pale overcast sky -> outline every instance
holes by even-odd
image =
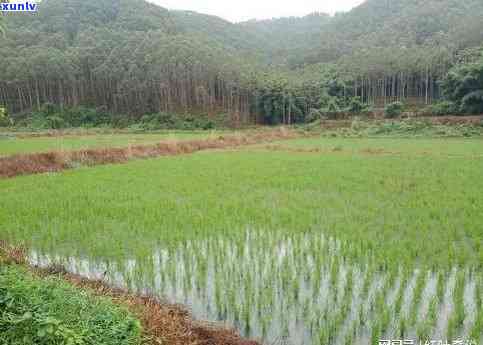
[[[239,1],[223,0],[148,0],[168,9],[176,9],[189,10],[207,14],[215,15],[231,21],[236,22],[252,19],[266,19],[275,17],[302,16],[318,11],[333,14],[336,12],[347,11],[365,1],[363,0],[300,0],[296,1],[280,0],[243,0]]]

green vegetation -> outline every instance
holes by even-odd
[[[335,340],[345,343],[355,341],[364,334],[377,338],[387,333],[393,321],[400,335],[413,333],[425,338],[432,333],[440,316],[435,314],[443,303],[454,304],[446,332],[456,336],[469,312],[461,302],[469,276],[481,280],[481,231],[483,225],[479,210],[483,207],[481,178],[483,147],[479,139],[378,139],[312,138],[283,142],[287,148],[322,148],[321,151],[266,150],[259,146],[235,152],[204,152],[191,155],[130,162],[124,165],[102,166],[0,181],[2,208],[0,215],[1,237],[13,244],[23,244],[32,249],[31,260],[40,264],[55,263],[94,278],[104,271],[109,282],[125,285],[134,291],[148,290],[182,304],[189,296],[195,316],[234,323],[247,335],[268,336],[268,326],[289,337],[297,337],[288,325],[296,319],[307,333],[303,343],[312,344]],[[436,297],[429,307],[427,323],[416,323],[423,301],[423,292],[432,271],[437,274]],[[449,301],[443,295],[450,272],[459,267],[458,281]],[[392,305],[386,304],[400,279],[401,286]],[[473,297],[471,302],[481,316],[481,303]]]
[[[435,103],[434,104],[428,107],[423,110],[425,113],[430,115],[437,116],[451,115],[460,113],[460,109],[456,106],[456,104],[450,101],[443,101]]]
[[[215,128],[226,127],[229,125],[226,121],[226,116],[222,114],[215,116],[206,116],[200,115],[196,116],[188,115],[180,115],[161,113],[146,115],[142,117],[140,123],[134,124],[130,128],[134,128],[138,127],[144,130],[164,130],[168,129],[175,130],[173,129],[186,130],[210,130]]]
[[[115,305],[107,299],[93,296],[87,292],[72,287],[58,278],[42,278],[34,276],[21,267],[0,262],[0,343],[12,345],[37,344],[42,345],[136,345],[141,344],[141,327],[139,321],[122,308]]]
[[[0,107],[0,127],[6,127],[11,125],[12,124],[12,120],[9,117],[5,108],[4,107]]]
[[[481,277],[478,279],[476,279],[476,289],[475,293],[476,297],[476,308],[477,310],[476,319],[470,334],[471,337],[476,340],[476,342],[483,340],[482,328],[483,330],[483,286],[483,281]]]
[[[349,123],[341,124],[341,128],[322,130],[322,136],[329,137],[358,138],[378,138],[385,137],[392,138],[396,137],[405,138],[430,138],[437,137],[458,138],[464,138],[473,137],[478,138],[483,136],[483,121],[476,121],[472,124],[459,123],[451,124],[444,124],[432,123],[431,121],[422,119],[412,119],[392,121],[367,121],[356,118]],[[302,127],[308,130],[318,134],[325,125],[317,121],[309,125]],[[407,141],[411,145],[411,141]]]
[[[443,90],[450,101],[454,102],[455,107],[462,113],[477,114],[483,113],[483,53],[481,58],[473,62],[459,65],[450,70],[443,83]]]
[[[104,108],[96,109],[80,106],[69,108],[62,108],[50,103],[43,105],[40,109],[16,118],[15,122],[6,115],[6,110],[0,111],[0,127],[3,123],[4,127],[15,125],[15,128],[38,130],[74,128],[128,128],[131,130],[166,130],[170,129],[187,130],[205,130],[229,126],[230,122],[226,122],[226,116],[222,114],[215,116],[210,116],[201,114],[194,116],[187,114],[183,115],[179,115],[164,113],[160,113],[145,115],[140,119],[135,117],[110,115]]]
[[[44,0],[36,16],[4,16],[8,30],[0,48],[0,104],[6,106],[15,122],[41,110],[45,104],[54,104],[62,109],[85,107],[95,109],[96,113],[84,109],[79,117],[97,115],[87,123],[104,123],[106,115],[120,124],[138,122],[147,114],[166,114],[202,116],[220,114],[224,123],[235,125],[257,122],[269,124],[310,122],[320,113],[337,118],[372,109],[381,110],[388,104],[401,101],[411,110],[424,108],[438,100],[455,102],[458,114],[481,112],[481,55],[483,3],[479,0],[404,0],[400,1],[368,0],[348,13],[331,16],[317,13],[301,18],[286,18],[233,24],[216,17],[185,11],[171,11],[140,0]],[[70,120],[63,117],[50,115],[36,124],[50,127],[67,126]],[[446,113],[454,108],[434,109],[434,114]],[[356,104],[353,99],[359,99],[363,106]]]
[[[386,105],[384,112],[385,117],[390,119],[399,117],[403,112],[404,110],[404,104],[403,104],[400,102],[396,102]]]
[[[452,340],[456,339],[459,333],[458,332],[461,328],[465,319],[464,291],[465,287],[465,273],[461,271],[457,275],[456,280],[456,284],[453,297],[454,299],[454,310],[452,316],[449,320],[447,330],[447,337]]]

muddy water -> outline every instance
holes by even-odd
[[[416,270],[404,279],[403,270],[392,274],[375,270],[369,260],[356,262],[340,256],[340,243],[320,235],[277,236],[273,234],[263,235],[248,231],[246,238],[234,242],[216,238],[200,242],[187,242],[175,249],[159,248],[147,257],[126,259],[115,262],[104,262],[75,257],[64,257],[32,251],[30,255],[31,263],[40,266],[55,264],[63,265],[68,271],[93,279],[102,279],[116,286],[125,287],[137,292],[152,294],[173,303],[185,304],[196,318],[222,322],[227,325],[236,327],[243,335],[261,340],[268,344],[318,345],[327,343],[322,336],[328,329],[331,333],[330,344],[338,345],[355,344],[370,344],[374,342],[373,328],[385,313],[389,316],[387,327],[381,331],[380,339],[401,339],[400,330],[401,318],[415,320],[413,324],[407,324],[403,338],[417,340],[417,326],[426,319],[431,299],[436,295],[436,273]],[[449,317],[454,310],[453,301],[456,269],[446,277],[444,297],[438,303],[438,313],[431,328],[432,340],[445,340]],[[462,339],[467,337],[475,320],[475,280],[467,273],[467,282],[464,295],[466,315],[464,325],[459,332]],[[414,292],[419,275],[425,275],[420,301],[413,304]],[[394,308],[399,294],[403,300],[401,310],[398,314]]]

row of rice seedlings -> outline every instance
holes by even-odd
[[[427,279],[427,275],[424,271],[420,271],[417,277],[415,286],[413,290],[413,295],[410,308],[409,309],[409,326],[414,326],[416,322],[418,317],[419,307],[421,303],[421,300]]]
[[[394,304],[394,312],[397,319],[402,319],[404,316],[402,312],[402,309],[404,300],[405,292],[408,286],[410,276],[409,271],[403,271],[403,272],[400,284],[400,288],[396,296]],[[401,331],[404,332],[404,329],[400,329],[398,326],[399,332],[396,332],[398,336],[403,337],[405,333],[401,333]]]
[[[341,269],[340,260],[338,256],[335,256],[331,263],[330,274],[330,278],[329,278],[332,296],[333,296],[334,306],[338,304],[339,302],[339,297],[338,295],[339,291],[340,269]]]
[[[344,341],[344,345],[353,345],[355,341],[356,335],[357,337],[358,326],[358,322],[357,320],[353,320],[350,325],[346,334],[346,336]]]
[[[440,270],[438,273],[437,281],[436,286],[436,294],[438,298],[438,299],[441,303],[444,299],[445,289],[445,282],[448,276],[446,273]]]
[[[313,273],[311,279],[312,296],[315,300],[320,292],[322,279],[322,274],[324,271],[325,266],[326,268],[326,263],[325,256],[323,255],[318,254],[315,252],[313,252],[312,256],[314,259],[313,269]]]
[[[475,298],[476,314],[475,321],[471,329],[470,334],[470,339],[475,341],[477,345],[479,343],[483,340],[483,288],[483,280],[482,276],[478,276],[475,280],[476,280]]]
[[[340,323],[339,328],[348,320],[351,312],[352,308],[354,293],[354,271],[352,268],[347,268],[345,287],[344,287],[342,304],[339,308],[339,312],[338,321]],[[350,329],[345,335],[345,343],[347,342],[347,338],[353,338],[352,329]]]
[[[386,303],[389,291],[392,288],[393,278],[387,277],[384,281],[382,286],[376,294],[375,298],[371,307],[373,321],[372,323],[371,336],[371,340],[372,344],[378,344],[381,337],[385,334],[389,327],[391,319],[391,313],[390,306]]]
[[[327,319],[324,321],[319,329],[318,340],[320,345],[324,345],[333,344],[335,341],[337,334],[338,329],[337,326],[337,322],[336,317],[331,317],[333,318]]]
[[[442,271],[438,272],[436,280],[435,295],[431,298],[428,309],[427,314],[423,319],[419,321],[416,328],[416,332],[417,336],[420,341],[429,341],[432,335],[433,330],[436,324],[438,317],[439,306],[443,302],[444,298],[445,290],[445,279],[447,276],[445,272]]]
[[[359,304],[356,311],[356,316],[355,321],[357,325],[357,329],[361,328],[363,329],[369,326],[369,319],[370,309],[372,305],[372,301],[369,300],[369,296],[371,288],[374,284],[374,280],[378,278],[375,272],[374,266],[370,265],[365,266],[365,271],[361,282],[359,294]]]
[[[426,317],[422,320],[421,320],[417,326],[417,336],[420,341],[426,342],[431,340],[432,331],[436,323],[438,315],[437,316],[439,305],[439,297],[436,295],[431,299]]]
[[[465,282],[465,272],[461,269],[457,274],[455,288],[453,294],[453,311],[451,316],[448,322],[447,331],[447,336],[448,340],[453,340],[457,337],[458,333],[462,326],[465,319],[465,306],[464,302]]]

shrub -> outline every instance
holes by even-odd
[[[352,114],[361,115],[368,115],[371,111],[371,110],[370,106],[362,102],[360,97],[353,97],[348,101],[347,112],[348,112]]]
[[[46,121],[47,127],[50,129],[59,129],[67,127],[66,124],[66,123],[62,117],[55,115],[53,115],[48,117],[47,116]]]
[[[461,113],[472,114],[479,114],[483,113],[483,58],[480,58],[480,60],[475,62],[457,65],[451,69],[441,83],[443,94],[445,98],[454,102],[459,105],[459,110]]]
[[[216,127],[216,123],[205,115],[199,115],[195,116],[189,115],[182,115],[166,113],[156,113],[143,116],[140,120],[139,127],[145,130],[175,129],[184,130],[194,130],[199,129],[208,130]]]
[[[4,107],[0,107],[0,127],[5,127],[10,126],[14,123],[13,122],[9,117],[7,111]]]
[[[72,127],[88,127],[111,126],[118,128],[125,128],[129,127],[138,130],[158,130],[169,129],[192,130],[200,129],[207,130],[225,126],[224,123],[228,117],[226,114],[220,114],[215,117],[208,116],[207,114],[191,115],[176,114],[164,112],[144,115],[140,118],[122,114],[112,115],[108,113],[105,107],[92,108],[81,106],[70,108],[62,108],[50,103],[46,103],[37,111],[33,112],[22,119],[17,118],[17,125],[21,125],[35,129],[58,129]]]
[[[426,111],[429,115],[437,116],[452,115],[458,113],[458,107],[454,102],[448,101],[442,101],[429,106],[428,107]]]
[[[403,112],[404,110],[404,104],[400,102],[392,102],[394,103],[387,104],[384,110],[384,114],[386,118],[390,118],[391,119],[399,117]]]
[[[322,114],[320,110],[319,109],[311,108],[305,120],[306,123],[311,123],[318,120],[322,117]]]
[[[69,108],[61,108],[51,103],[46,103],[37,111],[35,111],[25,120],[19,123],[35,128],[46,129],[57,129],[69,127],[92,127],[110,124],[113,122],[110,116],[103,107],[95,108],[80,106]]]
[[[110,121],[109,115],[100,108],[90,108],[82,106],[72,108],[68,108],[63,111],[61,116],[69,126],[74,127],[88,127],[97,126],[109,123]]]
[[[483,90],[477,90],[465,95],[461,101],[461,110],[463,113],[474,114],[479,114],[483,113]]]
[[[45,117],[47,117],[56,114],[60,112],[60,108],[54,104],[52,103],[45,103],[41,106],[40,110],[40,114],[41,114]]]
[[[341,109],[336,99],[332,97],[328,102],[325,108],[324,107],[321,111],[323,115],[332,120],[338,119],[341,117],[342,113]]]

